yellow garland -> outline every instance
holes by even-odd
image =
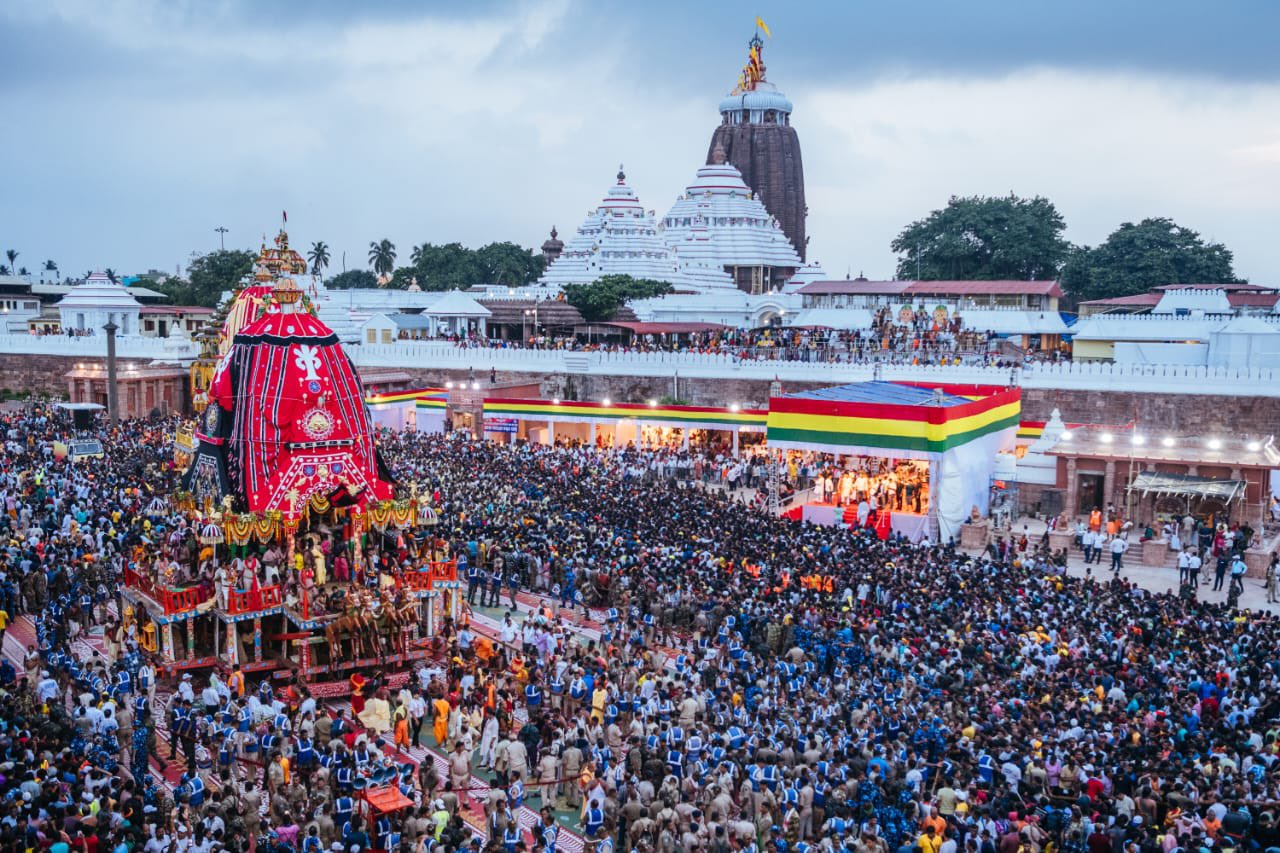
[[[252,514],[227,514],[222,518],[226,543],[233,545],[243,545],[253,540],[264,544],[274,540],[282,528],[288,533],[296,532],[302,519],[286,519],[281,512],[272,510],[260,516]],[[353,509],[351,516],[355,533],[371,527],[381,532],[390,527],[405,529],[413,526],[417,519],[418,507],[416,499],[383,501],[369,504],[364,514]],[[302,515],[307,516],[313,511],[322,514],[332,512],[336,515],[337,510],[327,498],[321,495],[313,495],[304,507]]]

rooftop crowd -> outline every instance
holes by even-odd
[[[1027,549],[971,558],[946,544],[915,546],[844,527],[815,527],[773,518],[680,474],[645,477],[643,451],[499,446],[452,436],[383,435],[382,448],[399,480],[433,496],[440,522],[428,531],[455,555],[475,617],[446,625],[439,658],[425,662],[402,688],[378,672],[357,673],[351,702],[319,699],[296,680],[201,672],[157,685],[155,662],[120,625],[116,588],[125,563],[156,554],[179,563],[223,559],[187,546],[191,525],[161,500],[172,487],[168,422],[132,422],[100,432],[106,455],[72,464],[52,452],[68,428],[36,410],[2,417],[0,606],[35,623],[36,643],[21,650],[10,636],[0,680],[0,849],[55,851],[367,850],[615,851],[846,851],[850,853],[1151,853],[1280,849],[1276,820],[1280,625],[1274,617],[1064,574]],[[391,775],[413,806],[391,814],[364,817],[356,801],[363,769],[421,754],[422,745],[442,756]],[[415,560],[412,535],[370,542],[369,565],[389,570]],[[515,827],[521,810],[540,808],[535,831]],[[85,640],[101,626],[108,636],[103,649]],[[580,843],[556,820],[566,813]]]
[[[866,364],[958,365],[1011,366],[1016,362],[992,349],[995,333],[967,328],[960,316],[936,319],[922,311],[911,318],[896,317],[885,307],[874,313],[870,328],[843,330],[821,327],[729,328],[673,334],[619,333],[619,339],[603,339],[597,334],[530,334],[522,340],[506,340],[477,334],[448,336],[444,338],[463,348],[522,348],[584,352],[637,353],[687,353],[730,356],[742,361],[770,360]],[[1056,361],[1057,352],[1042,355]]]

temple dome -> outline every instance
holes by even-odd
[[[719,106],[719,113],[724,114],[735,112],[761,112],[771,110],[789,115],[793,110],[793,103],[771,83],[762,80],[756,84],[756,88],[752,90],[736,91],[722,99]]]

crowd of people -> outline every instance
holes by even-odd
[[[73,462],[53,454],[68,426],[36,409],[2,416],[6,452],[0,464],[1,621],[30,620],[36,641],[0,662],[0,849],[53,851],[388,850],[599,851],[833,853],[1159,853],[1279,849],[1280,622],[1273,616],[1067,574],[1044,553],[1023,545],[972,557],[945,543],[914,545],[849,526],[814,526],[775,518],[687,478],[634,474],[648,465],[643,450],[495,445],[456,435],[383,434],[381,447],[399,481],[433,497],[440,523],[430,531],[453,553],[475,615],[444,627],[440,658],[427,661],[403,685],[394,673],[356,673],[351,700],[325,700],[299,679],[202,672],[159,683],[155,662],[131,631],[101,649],[93,637],[118,625],[121,572],[141,555],[190,565],[189,524],[171,504],[170,423],[137,421],[100,431],[105,457]],[[412,804],[390,813],[368,814],[359,804],[360,787],[377,773]],[[519,821],[536,804],[536,823]]]
[[[725,328],[721,330],[666,334],[620,332],[616,338],[573,334],[538,334],[519,339],[492,338],[478,333],[445,335],[443,339],[467,349],[501,349],[522,348],[576,352],[627,353],[685,353],[726,356],[742,361],[771,360],[854,364],[967,365],[1010,367],[1024,363],[1019,359],[1002,355],[992,346],[996,334],[966,328],[959,316],[936,321],[930,316],[920,315],[909,320],[894,317],[886,308],[875,313],[871,327],[849,330],[814,327]],[[1036,355],[1040,360],[1057,360],[1055,353]]]

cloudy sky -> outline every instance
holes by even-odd
[[[217,245],[216,226],[228,227],[228,246],[255,246],[287,208],[295,245],[323,238],[334,249],[334,268],[365,266],[369,241],[389,236],[405,259],[416,242],[511,240],[536,247],[551,227],[576,228],[622,162],[643,203],[664,213],[701,162],[717,120],[716,105],[736,79],[758,13],[774,31],[765,53],[770,79],[792,98],[805,161],[812,254],[833,275],[890,276],[895,262],[888,244],[903,225],[959,194],[1045,194],[1064,212],[1073,242],[1095,244],[1122,221],[1164,215],[1227,244],[1236,254],[1238,272],[1257,282],[1280,283],[1280,56],[1271,43],[1280,27],[1280,4],[1269,0],[1072,0],[948,0],[701,3],[538,0],[507,2],[212,0],[5,0],[0,5],[0,164],[0,249],[15,248],[28,268],[54,258],[64,271],[169,269]]]

